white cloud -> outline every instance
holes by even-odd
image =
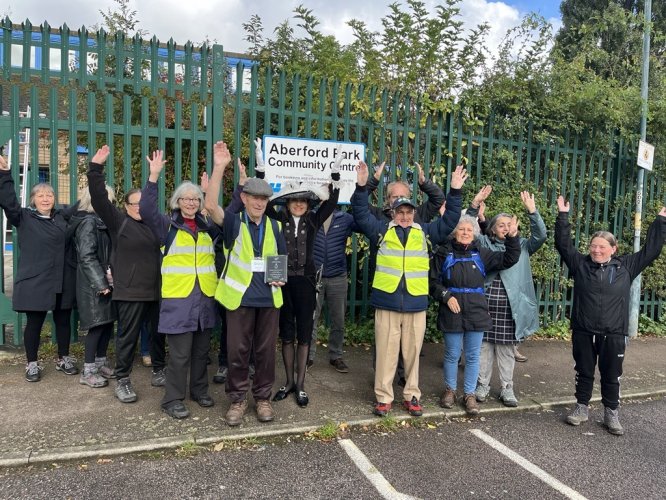
[[[276,26],[287,18],[294,27],[293,9],[302,2],[321,21],[320,28],[323,33],[335,35],[344,45],[353,42],[352,30],[345,23],[352,18],[363,20],[371,30],[381,31],[381,18],[388,14],[390,0],[366,2],[361,3],[356,0],[339,0],[335,3],[328,0],[199,0],[195,2],[184,2],[180,0],[132,0],[130,4],[137,13],[141,28],[165,42],[172,38],[180,45],[189,40],[197,44],[208,38],[222,44],[227,51],[243,52],[247,47],[242,26],[255,13],[261,16],[264,26],[264,37],[271,37]],[[83,25],[88,27],[101,22],[100,10],[116,10],[117,4],[111,0],[91,2],[87,0],[66,0],[46,2],[42,0],[15,0],[5,10],[15,22],[19,23],[27,18],[37,25],[46,20],[55,28],[65,23],[71,28],[77,29]],[[462,19],[467,27],[471,27],[485,21],[490,23],[491,29],[488,39],[489,48],[495,47],[509,28],[518,24],[523,13],[510,5],[510,0],[506,3],[481,0],[463,0],[459,5]],[[426,0],[427,9],[433,13],[436,0]]]

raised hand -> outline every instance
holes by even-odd
[[[356,168],[357,174],[357,184],[360,186],[366,186],[369,174],[368,173],[368,167],[365,162],[361,160],[358,164]]]
[[[6,159],[1,155],[0,156],[0,170],[5,171],[9,171],[10,169]]]
[[[342,162],[344,158],[344,154],[342,148],[340,148],[340,149],[334,163],[331,168],[331,174],[339,174],[340,172],[341,162]]]
[[[486,220],[485,217],[486,205],[484,201],[481,202],[480,202],[477,215],[478,219],[480,222],[484,222]]]
[[[208,189],[209,182],[209,178],[208,173],[204,171],[201,175],[200,182],[200,187],[203,193],[206,193]]]
[[[101,164],[101,165],[105,164],[107,159],[110,154],[110,149],[108,145],[104,145],[99,149],[98,149],[96,153],[91,160],[91,163]]]
[[[262,172],[265,171],[265,166],[262,147],[262,139],[256,137],[255,142],[255,159],[256,165],[255,170]]]
[[[239,172],[239,185],[244,185],[248,177],[247,174],[245,165],[241,162],[240,158],[239,157],[237,161]]]
[[[463,165],[458,165],[452,174],[451,179],[450,187],[454,189],[461,189],[468,176],[467,170],[465,169]]]
[[[156,182],[166,162],[164,159],[163,152],[162,150],[157,150],[152,152],[152,159],[150,156],[146,156],[149,166],[149,171],[150,173],[149,178],[152,182]]]
[[[378,167],[376,167],[373,174],[376,180],[378,181],[381,179],[386,163],[384,160]]]
[[[521,199],[528,213],[532,214],[536,212],[536,207],[534,194],[531,194],[527,191],[522,191],[520,194]]]
[[[479,191],[472,200],[471,204],[473,208],[479,208],[481,204],[485,201],[492,191],[492,185],[484,185]]]
[[[519,224],[518,220],[516,216],[512,216],[511,221],[509,227],[508,236],[514,237],[518,235]]]
[[[557,199],[557,203],[558,211],[561,212],[569,212],[570,208],[569,202],[565,201],[564,197],[560,195]]]
[[[223,141],[219,141],[214,144],[213,149],[213,168],[220,168],[223,170],[228,166],[231,161],[231,156],[228,149],[227,145]]]
[[[426,179],[424,171],[422,167],[419,163],[415,163],[416,166],[418,170],[418,181],[419,185],[421,185],[425,183]]]

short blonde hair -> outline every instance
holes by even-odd
[[[55,192],[53,187],[50,184],[42,182],[44,183],[39,183],[33,186],[30,193],[29,200],[29,205],[32,209],[36,208],[35,204],[34,199],[37,193],[41,191],[48,191],[55,197]]]
[[[79,210],[84,211],[91,213],[94,213],[94,209],[92,205],[91,197],[88,185],[79,191]],[[115,195],[113,190],[110,186],[106,185],[105,187],[107,192],[108,199],[113,203],[115,200]]]

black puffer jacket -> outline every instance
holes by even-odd
[[[110,262],[111,242],[107,229],[103,221],[96,214],[79,211],[71,220],[71,225],[74,232],[74,240],[78,259],[76,292],[81,330],[88,330],[93,327],[114,322],[116,318],[115,309],[112,305],[112,294],[100,295],[101,291],[110,287],[106,277],[106,269]]]
[[[631,282],[653,261],[658,257],[666,239],[666,217],[658,216],[649,227],[643,248],[638,252],[629,255],[615,256],[606,264],[600,264],[593,262],[590,256],[579,253],[571,242],[571,226],[566,212],[560,212],[556,220],[555,229],[555,246],[569,270],[570,275],[574,281],[573,307],[571,313],[571,327],[574,333],[592,335],[600,334],[624,336],[628,335],[628,325],[630,290]]]
[[[448,254],[452,253],[455,258],[468,258],[472,256],[472,252],[478,252],[486,272],[503,270],[513,266],[520,258],[520,242],[519,237],[507,237],[505,241],[505,251],[494,251],[477,246],[476,241],[469,245],[464,246],[454,241],[447,242],[439,247],[431,262],[430,275],[430,295],[440,302],[438,317],[438,328],[444,332],[486,331],[492,327],[492,319],[488,312],[487,300],[483,292],[484,286],[484,275],[473,261],[456,262],[450,269],[450,277],[445,275],[442,279],[441,271]],[[456,297],[461,309],[460,313],[454,314],[445,302],[452,296]],[[448,290],[453,287],[458,288],[480,289],[482,293],[464,293]]]

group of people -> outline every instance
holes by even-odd
[[[59,350],[56,369],[72,375],[80,372],[69,352],[71,309],[78,306],[81,330],[86,330],[85,359],[79,382],[97,388],[116,378],[115,396],[124,404],[138,400],[130,378],[141,329],[149,331],[153,386],[164,386],[161,408],[174,419],[187,418],[186,396],[203,407],[212,407],[207,366],[213,328],[221,326],[220,366],[212,381],[225,384],[230,404],[224,420],[231,426],[241,425],[252,393],[257,420],[270,423],[276,416],[272,405],[292,395],[297,405],[306,408],[310,399],[305,386],[306,371],[314,362],[317,321],[326,302],[330,318],[329,363],[341,374],[350,371],[343,358],[344,327],[347,291],[346,239],[355,231],[368,237],[373,270],[371,303],[375,312],[375,415],[385,416],[392,410],[395,378],[403,386],[402,407],[412,416],[422,416],[419,362],[430,298],[440,303],[437,323],[444,339],[442,408],[452,408],[460,398],[467,414],[476,415],[489,396],[493,367],[497,363],[500,386],[498,396],[505,406],[518,406],[513,379],[517,345],[540,327],[530,257],[546,241],[546,228],[530,192],[520,193],[529,221],[529,238],[520,238],[517,216],[500,212],[487,221],[485,203],[493,188],[484,185],[464,212],[461,193],[468,174],[462,165],[453,170],[447,195],[419,169],[419,188],[429,197],[422,206],[415,205],[409,185],[399,180],[388,184],[385,207],[371,207],[368,196],[379,185],[383,164],[370,176],[367,164],[359,162],[350,212],[338,209],[342,152],[331,166],[330,184],[288,183],[276,194],[266,180],[261,141],[257,138],[256,177],[247,178],[245,166],[238,160],[240,179],[226,208],[217,205],[224,171],[231,163],[231,154],[223,141],[214,144],[212,173],[199,185],[186,181],[175,188],[169,200],[170,215],[161,214],[158,205],[158,182],[166,163],[162,150],[148,156],[149,178],[143,189],[133,188],[124,195],[124,211],[113,205],[113,190],[105,185],[104,164],[112,151],[105,145],[92,157],[87,174],[88,184],[73,207],[56,209],[53,187],[42,183],[32,189],[28,208],[21,208],[6,161],[0,156],[0,205],[17,232],[20,255],[14,286],[13,307],[25,314],[26,380],[40,381],[41,367],[36,360],[45,313],[52,310]],[[566,421],[575,426],[587,421],[596,363],[600,367],[604,422],[612,434],[623,434],[618,415],[620,378],[627,333],[629,283],[660,254],[666,235],[666,207],[649,228],[645,246],[639,253],[617,258],[617,243],[610,232],[592,234],[588,255],[578,252],[571,241],[567,202],[560,196],[554,242],[574,280],[572,319],[577,405]],[[285,371],[285,383],[273,394],[278,335]],[[284,273],[266,273],[267,257],[286,256]],[[114,367],[106,355],[117,321]],[[464,352],[463,390],[458,392],[459,360]]]

